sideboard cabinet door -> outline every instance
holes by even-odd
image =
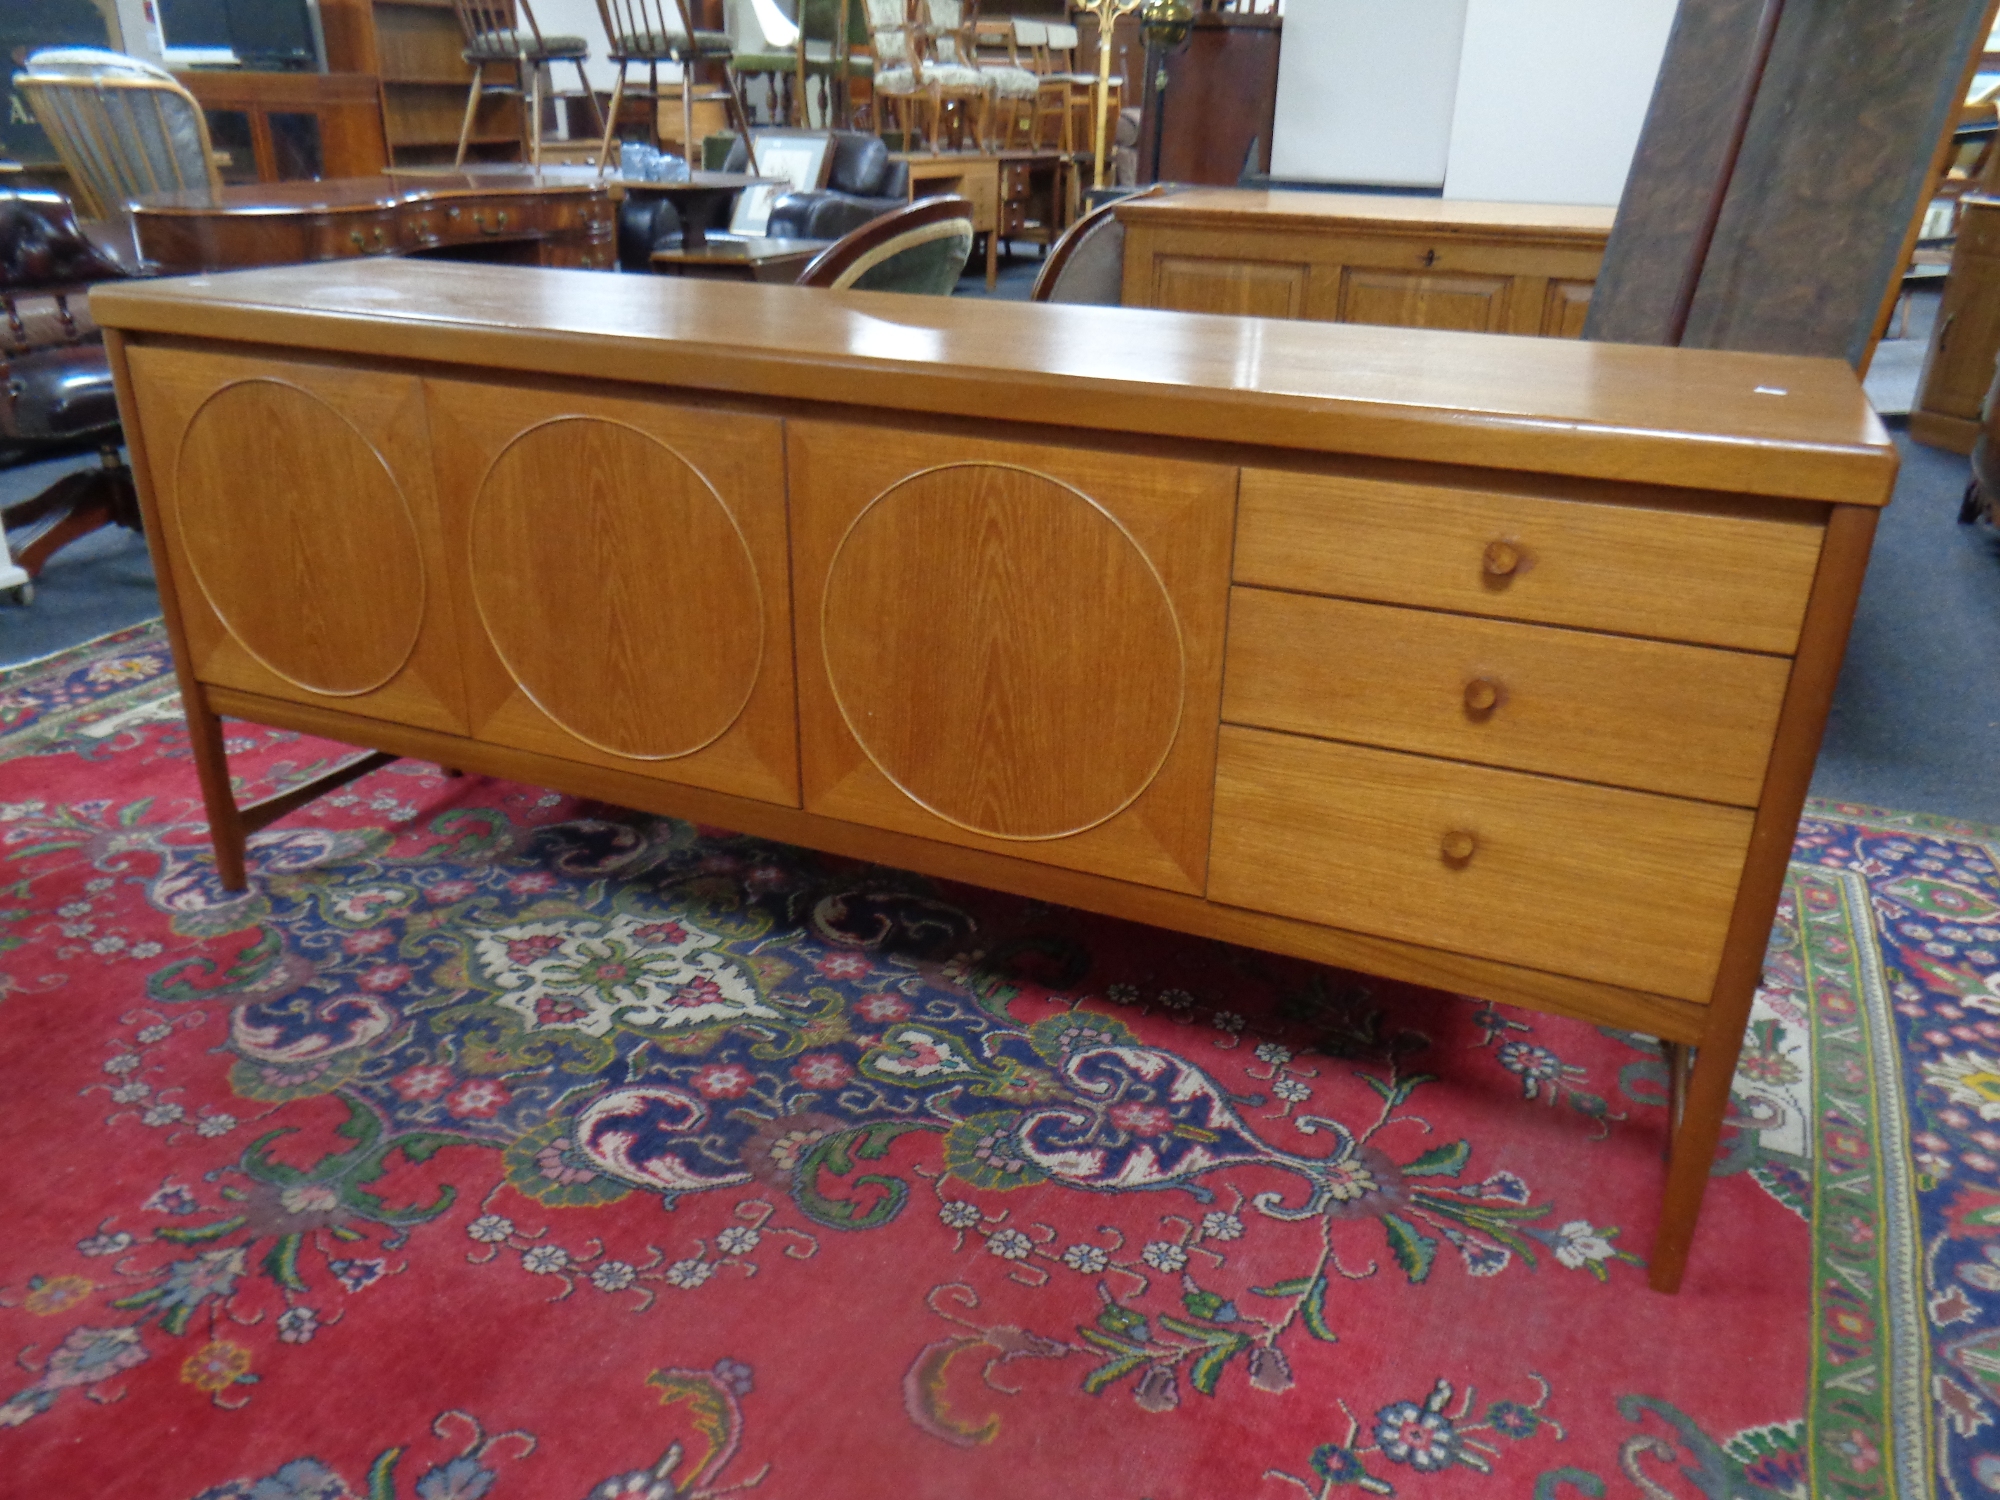
[[[485,741],[795,807],[798,803],[782,422],[692,403],[436,378],[427,382],[450,577],[459,604],[471,734]]]
[[[464,732],[465,714],[450,599],[442,583],[442,549],[420,382],[416,378],[334,365],[140,346],[129,360],[164,536],[155,540],[173,574],[195,677],[204,683],[450,732]]]
[[[1092,451],[811,421],[787,424],[799,621],[800,716],[806,807],[816,813],[1122,879],[1196,893],[1204,888],[1236,473],[1229,468]]]

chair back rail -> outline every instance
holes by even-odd
[[[670,52],[686,45],[694,33],[693,19],[684,0],[598,0],[598,9],[614,57],[625,55],[664,59]]]
[[[201,191],[214,196],[222,188],[202,107],[184,87],[168,78],[40,74],[30,71],[14,79],[77,187],[86,218],[111,218],[135,198],[170,192]]]
[[[451,0],[468,45],[474,45],[492,36],[509,36],[525,28],[533,40],[535,53],[541,51],[541,33],[529,5],[522,0],[517,9],[516,0]]]

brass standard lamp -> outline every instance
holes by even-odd
[[[1164,135],[1168,55],[1185,46],[1191,34],[1195,12],[1190,0],[1142,0],[1141,29],[1145,41],[1149,91],[1152,97],[1154,123],[1150,180],[1158,181]]]
[[[1076,9],[1090,14],[1096,19],[1098,27],[1098,78],[1095,105],[1095,143],[1093,188],[1101,190],[1105,185],[1108,110],[1113,28],[1118,19],[1140,8],[1144,0],[1075,0]]]

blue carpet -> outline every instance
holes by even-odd
[[[161,611],[145,541],[136,533],[109,526],[76,541],[51,558],[38,581],[33,603],[23,608],[0,594],[0,666],[21,663],[159,615]],[[98,464],[93,453],[0,471],[0,507],[28,499],[69,471]]]
[[[1941,815],[1983,824],[2000,824],[2000,592],[2000,541],[1989,528],[1957,526],[1955,517],[1970,469],[1966,458],[1915,444],[1899,431],[1895,437],[1904,462],[1894,499],[1882,519],[1812,790],[1814,797]]]

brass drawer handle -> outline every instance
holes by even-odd
[[[1478,847],[1476,834],[1466,830],[1453,830],[1446,833],[1441,841],[1440,853],[1446,863],[1455,867],[1462,867],[1470,862]]]
[[[1521,552],[1516,546],[1505,541],[1496,540],[1488,544],[1484,551],[1482,561],[1483,572],[1489,577],[1496,579],[1506,578],[1514,574],[1522,562]]]
[[[1482,717],[1488,715],[1497,707],[1503,695],[1502,685],[1490,677],[1480,676],[1472,679],[1465,684],[1463,695],[1464,706],[1470,714]]]
[[[485,221],[484,213],[476,210],[473,215],[475,226],[483,233],[496,234],[505,230],[508,223],[508,212],[504,209],[497,211],[494,224],[489,226]]]

